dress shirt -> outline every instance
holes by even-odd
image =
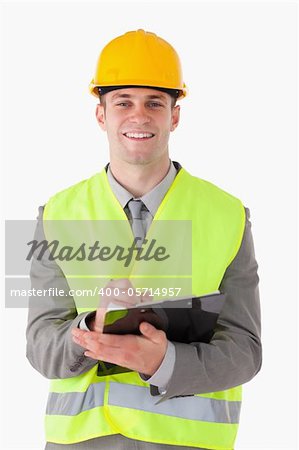
[[[132,222],[131,215],[127,204],[132,198],[135,200],[139,199],[143,202],[144,206],[141,211],[141,215],[145,231],[147,232],[155,214],[159,207],[164,197],[171,185],[181,167],[177,162],[178,171],[173,162],[170,162],[169,170],[160,183],[155,186],[152,190],[140,197],[136,198],[117,181],[113,175],[109,165],[107,169],[107,177],[112,190],[115,196],[124,210],[131,224]]]

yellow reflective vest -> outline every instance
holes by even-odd
[[[46,416],[46,439],[50,442],[65,444],[70,444],[98,437],[119,433],[131,439],[171,445],[186,446],[228,450],[233,448],[237,432],[241,402],[241,386],[221,391],[196,394],[193,396],[172,398],[157,404],[157,397],[150,394],[149,384],[143,381],[136,371],[101,377],[97,377],[97,364],[85,373],[71,378],[51,380]],[[156,213],[151,227],[160,221],[192,221],[192,261],[191,272],[192,294],[197,296],[209,293],[218,289],[226,269],[238,252],[242,240],[245,224],[245,211],[241,201],[210,183],[192,176],[182,168],[177,175]],[[49,200],[44,211],[44,221],[68,220],[81,221],[127,221],[127,227],[130,227],[122,208],[111,190],[105,169],[102,172],[57,194]],[[82,299],[74,296],[78,312],[93,308],[82,308]],[[70,287],[75,286],[64,265],[58,261],[64,271]],[[138,263],[135,263],[133,272],[138,274]]]

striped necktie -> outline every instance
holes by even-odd
[[[133,199],[128,202],[128,207],[131,214],[132,220],[132,225],[131,223],[133,233],[135,238],[141,238],[137,241],[136,246],[140,247],[145,237],[145,233],[142,221],[141,215],[141,211],[142,207],[145,204],[140,200],[133,200]]]

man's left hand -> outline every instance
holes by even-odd
[[[134,335],[130,334],[126,335],[104,334],[100,332],[90,331],[85,331],[78,328],[72,330],[73,338],[74,342],[86,349],[84,355],[97,360],[111,363],[151,376],[155,373],[161,364],[166,353],[168,342],[165,332],[157,329],[147,322],[142,322],[139,328],[142,335]]]

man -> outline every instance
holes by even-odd
[[[47,449],[119,449],[166,450],[170,448],[185,449],[233,449],[237,431],[241,399],[241,385],[249,380],[259,371],[261,363],[260,323],[257,266],[255,259],[248,211],[239,200],[209,183],[191,176],[178,163],[170,161],[168,149],[169,134],[178,127],[180,107],[175,102],[186,95],[179,59],[174,49],[165,41],[154,34],[139,30],[116,38],[105,47],[100,56],[91,89],[101,99],[96,109],[97,121],[108,137],[111,163],[100,173],[52,197],[40,213],[36,235],[39,241],[43,239],[47,221],[123,221],[130,225],[139,245],[144,245],[152,225],[164,221],[192,221],[192,269],[191,282],[192,294],[198,296],[219,290],[226,293],[226,300],[210,343],[196,342],[188,343],[170,342],[164,332],[145,322],[140,324],[140,335],[108,335],[103,333],[103,323],[108,302],[129,306],[145,300],[137,294],[134,275],[112,277],[105,288],[119,289],[120,295],[108,296],[106,289],[99,308],[83,308],[76,296],[50,297],[41,305],[31,303],[27,333],[27,355],[32,365],[45,376],[52,379],[46,417]],[[35,288],[55,286],[66,292],[76,284],[61,261],[56,262],[45,256],[33,259],[31,275]],[[130,369],[130,371],[110,376],[100,376],[99,361]],[[180,236],[174,243],[179,246]]]

